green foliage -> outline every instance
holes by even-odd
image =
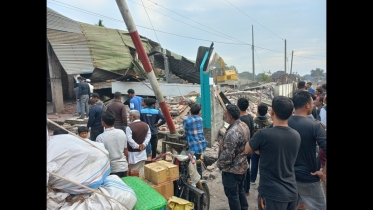
[[[270,69],[268,72],[264,72],[264,73],[260,75],[259,82],[271,82],[273,81],[271,77],[272,73],[271,75]]]
[[[323,77],[324,75],[324,70],[320,69],[321,68],[316,68],[316,70],[311,70],[310,72],[312,77],[316,78],[319,77]]]
[[[238,76],[240,79],[253,80],[253,73],[245,71],[246,72],[238,73]]]
[[[98,24],[95,24],[96,26],[105,27],[102,22],[104,21],[100,19],[99,20]]]

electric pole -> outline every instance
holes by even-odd
[[[293,51],[292,51],[291,64],[290,70],[290,74],[292,74],[292,70],[293,56]]]
[[[284,61],[285,64],[284,67],[285,75],[286,73],[286,38],[285,40],[285,58],[284,56],[285,60],[284,59],[285,63]]]
[[[253,81],[255,81],[255,72],[254,57],[254,39],[253,28],[253,24],[252,26],[252,61],[253,75]]]

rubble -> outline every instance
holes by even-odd
[[[271,97],[272,93],[270,88],[266,88],[257,90],[251,90],[239,91],[227,88],[224,94],[229,101],[235,105],[238,98],[243,97],[248,98],[249,102],[249,106],[246,112],[254,118],[256,117],[257,107],[260,102],[266,103],[269,106],[268,113],[271,109]],[[189,105],[195,103],[199,94],[193,91],[187,95],[167,98],[165,99],[175,126],[175,128],[179,134],[184,134],[183,125],[183,121],[189,113],[190,107]],[[219,171],[219,170],[216,166],[216,162],[218,158],[218,143],[223,137],[229,124],[225,123],[219,130],[218,138],[212,143],[212,147],[208,147],[203,155],[204,159],[204,165],[207,167],[203,176],[206,176],[210,179],[214,179]],[[83,120],[76,117],[66,119],[64,122],[59,121],[62,114],[59,115],[52,113],[52,115],[48,114],[48,118],[54,121],[68,130],[76,134],[78,126],[86,126],[86,121]],[[160,126],[158,135],[159,143],[161,143],[169,131],[167,124]],[[70,108],[65,108],[74,114],[74,110],[75,104],[71,102]],[[160,153],[162,148],[157,148]],[[106,105],[111,100],[105,102]],[[49,135],[53,135],[51,131]]]

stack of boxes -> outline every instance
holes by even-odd
[[[143,181],[145,182],[158,192],[164,197],[168,200],[170,197],[174,195],[174,186],[173,181],[179,179],[179,167],[176,165],[172,163],[162,160],[147,164],[144,167],[144,173],[145,177],[142,177]]]

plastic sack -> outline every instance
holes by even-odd
[[[122,181],[117,175],[110,175],[98,189],[102,193],[109,196],[115,199],[110,199],[100,194],[95,192],[90,194],[79,195],[72,197],[72,200],[76,200],[76,202],[64,202],[64,204],[59,210],[113,210],[132,210],[138,200],[133,189]],[[121,205],[122,202],[125,206]]]
[[[168,201],[167,204],[167,210],[190,210],[194,209],[194,203],[189,201],[175,196],[171,196]]]
[[[90,142],[97,147],[95,147],[73,135],[65,134],[52,136],[47,143],[47,170],[59,175],[65,180],[52,174],[47,173],[47,186],[71,194],[91,193],[91,191],[68,181],[66,179],[73,181],[79,183],[88,187],[96,189],[101,186],[106,178],[110,173],[110,160],[108,156],[108,152],[102,143],[94,142]]]

